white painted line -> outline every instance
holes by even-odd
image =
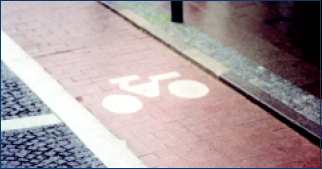
[[[168,80],[170,79],[177,78],[181,76],[180,73],[179,73],[175,71],[167,73],[156,75],[151,76],[148,78],[154,81]]]
[[[130,82],[135,80],[139,80],[141,78],[137,75],[131,75],[118,78],[116,78],[110,79],[110,83],[114,84],[118,84],[120,89],[128,92],[147,97],[156,97],[160,96],[159,81],[164,80],[180,77],[180,73],[173,71],[175,72],[163,73],[165,74],[154,75],[149,77],[150,81],[143,83],[134,85],[130,85]],[[105,105],[107,104],[102,104]]]
[[[114,113],[121,114],[127,114],[134,113],[142,109],[143,105],[143,104],[137,97],[129,95],[121,95],[117,94],[119,95],[110,95],[105,97],[102,102],[102,106],[109,111]]]
[[[127,83],[131,82],[132,81],[138,80],[141,78],[137,75],[130,75],[128,76],[122,77],[110,79],[110,83],[112,84]]]
[[[1,30],[1,60],[38,96],[79,138],[106,166],[111,168],[124,167],[130,168],[137,167],[142,168],[146,166],[127,148],[125,141],[118,139],[111,133],[89,112],[78,102],[73,97],[67,93],[61,85],[55,80],[36,62],[26,53],[8,36]]]
[[[62,121],[55,116],[57,115],[51,114],[45,114],[47,115],[32,116],[28,117],[18,118],[7,120],[1,120],[1,131],[7,131],[14,130],[31,128],[40,127],[48,125],[52,125],[62,123]]]
[[[192,80],[177,80],[173,82],[171,82],[168,86],[168,90],[169,88],[170,93],[176,96],[181,98],[192,99],[200,98],[206,96],[209,92],[209,91],[208,87],[204,84],[200,82]]]

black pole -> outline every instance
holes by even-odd
[[[172,22],[183,23],[183,2],[181,1],[171,1],[171,20]]]

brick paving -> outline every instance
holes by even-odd
[[[32,56],[80,102],[88,109],[109,129],[119,138],[127,140],[129,146],[144,163],[151,167],[294,167],[320,167],[320,152],[319,148],[259,107],[248,100],[237,92],[223,84],[151,37],[133,26],[112,12],[95,2],[74,3],[69,2],[49,4],[37,2],[19,3],[7,2],[2,4],[2,11],[3,29]],[[104,109],[101,103],[104,97],[113,94],[131,94],[120,90],[117,85],[110,84],[111,78],[133,75],[138,75],[143,78],[134,83],[145,82],[148,76],[175,71],[181,74],[180,79],[192,79],[206,84],[210,91],[205,97],[197,99],[180,99],[171,95],[167,89],[167,85],[171,80],[160,81],[160,97],[149,98],[138,95],[134,95],[143,102],[143,108],[138,112],[125,115],[116,114]]]

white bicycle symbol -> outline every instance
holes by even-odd
[[[167,80],[181,77],[179,73],[174,71],[168,73],[150,76],[148,82],[139,84],[130,85],[130,83],[141,78],[136,75],[127,76],[113,79],[110,80],[110,83],[118,85],[120,89],[134,94],[144,96],[149,98],[158,97],[160,94],[159,85],[159,81],[163,80]],[[123,114],[132,113],[139,111],[143,107],[143,103],[136,97],[132,95],[124,94],[113,94],[105,97],[102,102],[103,107],[112,112],[117,113]],[[168,84],[168,89],[171,94],[180,98],[191,99],[201,98],[206,95],[209,91],[208,87],[204,84],[197,81],[183,79],[185,80],[174,80]]]

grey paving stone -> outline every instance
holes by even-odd
[[[91,151],[87,149],[75,135],[63,124],[59,124],[45,127],[19,130],[15,131],[1,132],[1,168],[41,167],[56,168],[67,168],[65,167],[74,168],[74,167],[81,168],[101,168],[105,167],[94,155]]]
[[[1,120],[6,120],[21,117],[31,116],[50,113],[49,109],[31,90],[17,77],[1,62]]]

